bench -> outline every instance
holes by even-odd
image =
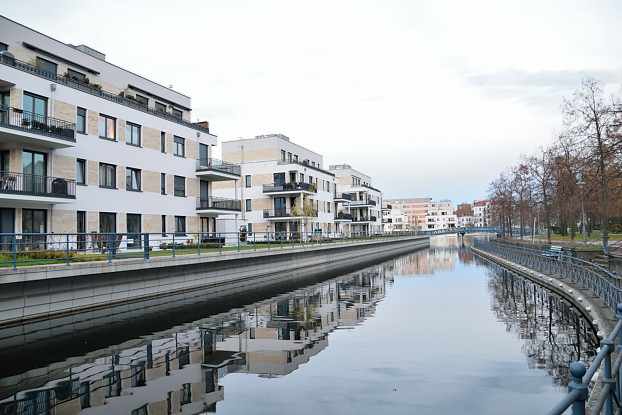
[[[561,246],[551,245],[548,250],[543,251],[543,256],[548,257],[554,258],[558,258],[562,255],[563,251],[563,247]]]

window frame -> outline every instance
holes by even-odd
[[[166,173],[160,173],[160,187],[161,195],[166,195]]]
[[[88,79],[86,74],[76,70],[68,67],[67,70],[67,74],[69,79],[74,82],[83,83],[83,84],[88,83]]]
[[[98,132],[99,138],[111,141],[117,141],[116,129],[117,125],[117,118],[101,113],[99,113],[98,124]],[[105,130],[105,134],[108,134],[109,127],[108,125],[108,121],[112,121],[112,125],[113,137],[109,137],[108,135],[102,136],[101,133],[101,128],[102,120],[104,120]]]
[[[118,166],[112,164],[100,162],[98,167],[99,179],[99,186],[100,188],[111,189],[117,189],[116,167]],[[102,184],[102,168],[108,169],[109,168],[111,169],[113,173],[111,177],[112,177],[112,185],[110,186],[106,184]]]
[[[252,186],[252,175],[245,175],[245,188],[251,188]]]
[[[160,138],[160,149],[161,153],[166,154],[166,135],[165,131],[161,131]]]
[[[141,125],[134,123],[126,121],[125,134],[125,140],[126,144],[131,146],[138,147],[142,147],[142,130]],[[137,144],[134,140],[134,132],[137,131]],[[130,133],[129,135],[133,141],[128,141],[128,132]]]
[[[76,120],[76,132],[82,134],[87,134],[87,111],[86,109],[81,107],[77,107]],[[84,129],[80,130],[80,124],[79,122],[80,118],[83,118],[83,128]]]
[[[171,114],[175,117],[179,119],[183,119],[183,111],[173,107],[172,110]]]
[[[245,199],[245,212],[251,212],[252,210],[252,199]]]
[[[37,69],[43,72],[56,76],[58,76],[58,63],[49,60],[38,56],[36,58],[35,65]],[[39,64],[40,62],[53,65],[55,70],[54,72],[51,72],[43,69]]]
[[[183,137],[178,136],[174,136],[173,142],[174,144],[173,155],[179,157],[185,158],[185,140],[187,140]],[[179,146],[181,146],[181,154],[178,154]]]
[[[138,192],[142,192],[142,173],[141,169],[126,167],[126,191]],[[136,174],[135,175],[137,188],[132,188],[130,185],[131,182],[133,182],[133,177],[132,173]]]
[[[167,105],[165,104],[163,104],[157,101],[155,101],[154,107],[155,111],[160,112],[167,113]]]
[[[186,177],[183,176],[179,176],[175,175],[174,178],[174,191],[173,193],[175,197],[186,197]],[[179,191],[177,185],[180,179],[184,180],[183,181],[183,187],[182,192]]]
[[[87,165],[86,160],[81,158],[77,158],[76,161],[76,184],[79,185],[87,185],[86,179],[87,169]],[[78,172],[82,172],[82,180],[80,180]]]
[[[186,236],[187,227],[186,226],[186,216],[174,216],[175,220],[175,236]],[[183,229],[181,231],[179,225],[183,225]]]
[[[161,215],[161,236],[165,237],[167,236],[166,227],[166,215]]]

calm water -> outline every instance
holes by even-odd
[[[177,299],[174,304],[152,303],[107,313],[19,328],[0,333],[0,414],[82,414],[120,414],[143,415],[219,413],[224,414],[274,414],[285,411],[301,414],[415,414],[506,414],[543,413],[561,398],[568,381],[567,363],[578,358],[588,361],[594,353],[595,339],[590,325],[564,301],[529,282],[474,258],[451,237],[434,239],[430,248],[350,274],[301,287],[272,287],[250,293],[208,299],[201,294]]]

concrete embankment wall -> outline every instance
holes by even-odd
[[[5,327],[119,304],[166,296],[199,288],[223,286],[229,284],[251,284],[261,280],[284,280],[298,276],[303,272],[329,272],[337,268],[347,271],[348,267],[354,268],[360,264],[381,261],[386,258],[429,246],[429,237],[403,237],[376,240],[354,243],[321,245],[316,247],[294,248],[276,251],[243,252],[221,256],[183,257],[173,260],[145,262],[133,261],[96,265],[72,266],[42,271],[26,270],[0,275],[0,327]]]

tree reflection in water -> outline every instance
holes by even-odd
[[[562,386],[567,386],[569,379],[568,364],[579,359],[589,365],[595,354],[599,343],[592,326],[573,306],[559,296],[532,282],[497,266],[490,266],[490,276],[488,284],[491,297],[491,309],[496,314],[497,320],[504,323],[508,332],[514,333],[524,342],[522,349],[526,356],[529,367],[546,370],[556,384]]]

